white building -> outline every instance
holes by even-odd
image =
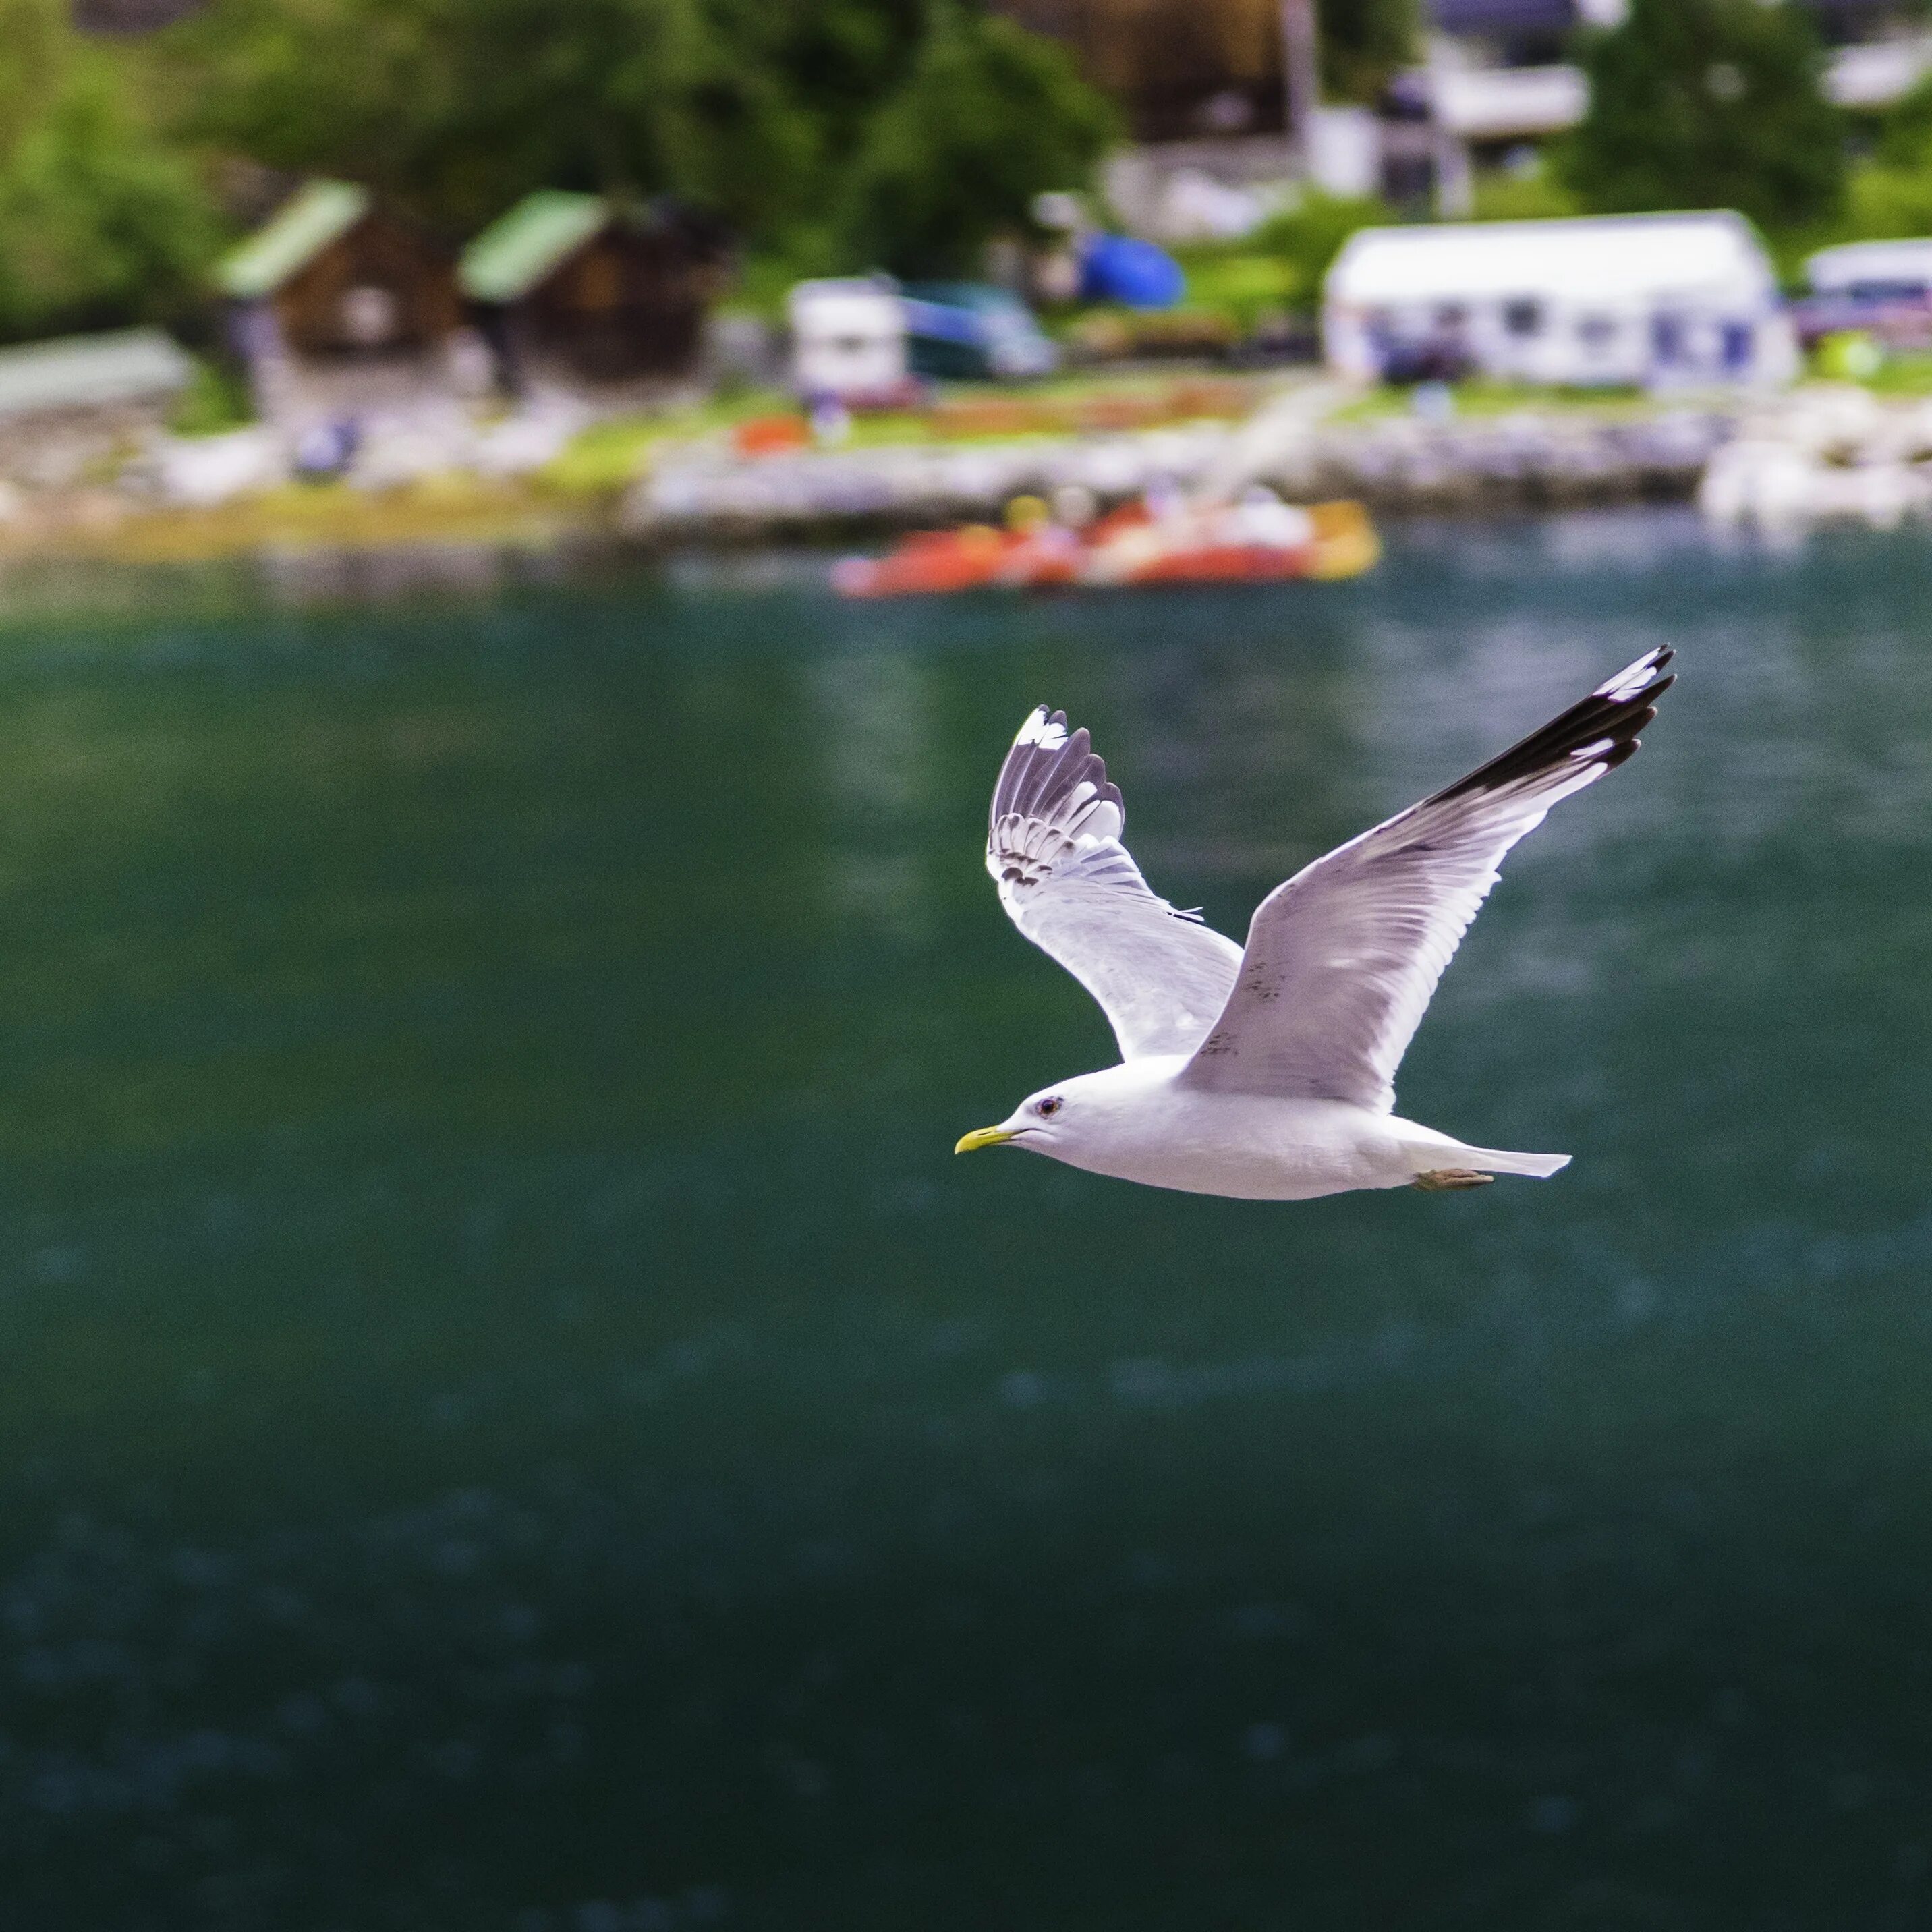
[[[1324,283],[1323,334],[1326,360],[1339,374],[1370,379],[1428,360],[1460,364],[1499,379],[1557,385],[1687,385],[1712,382],[1784,382],[1796,373],[1798,356],[1771,264],[1754,229],[1735,212],[1520,221],[1364,229],[1345,244]]]
[[[904,385],[908,376],[908,334],[903,305],[896,284],[883,278],[820,278],[799,282],[790,290],[786,304],[791,340],[791,385],[802,396],[852,399],[886,396]]]
[[[1435,207],[1438,214],[1454,217],[1468,213],[1476,174],[1508,157],[1535,148],[1579,124],[1588,110],[1588,82],[1573,58],[1578,30],[1617,27],[1628,16],[1628,0],[1427,0],[1424,65],[1406,78],[1406,93],[1426,111],[1432,134]],[[1922,11],[1906,0],[1804,0],[1826,45],[1820,82],[1826,97],[1840,107],[1865,113],[1897,102],[1932,70],[1932,38]]]

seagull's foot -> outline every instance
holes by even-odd
[[[1418,1175],[1411,1184],[1414,1188],[1424,1192],[1449,1191],[1470,1189],[1488,1184],[1496,1178],[1492,1174],[1471,1170],[1446,1169],[1427,1172]]]

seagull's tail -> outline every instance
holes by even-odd
[[[1489,1150],[1467,1147],[1458,1149],[1459,1156],[1466,1160],[1468,1166],[1475,1172],[1543,1178],[1550,1178],[1568,1165],[1572,1157],[1565,1154]]]

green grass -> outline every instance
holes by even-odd
[[[1878,394],[1905,396],[1932,395],[1932,351],[1900,352],[1888,356],[1879,369],[1864,382],[1864,386]]]
[[[1187,278],[1186,304],[1190,309],[1207,311],[1232,322],[1245,334],[1252,331],[1264,314],[1294,306],[1312,306],[1316,295],[1293,260],[1285,254],[1264,249],[1197,247],[1174,250]]]
[[[674,410],[614,417],[592,424],[582,431],[538,476],[544,487],[568,495],[597,496],[620,491],[645,470],[658,447],[668,442],[690,440],[725,431],[751,417],[791,410],[796,406],[791,397],[780,391],[747,388],[714,397],[698,405]]]
[[[1631,388],[1556,388],[1478,378],[1450,384],[1457,418],[1490,418],[1524,410],[1545,412],[1556,411],[1598,416],[1637,415],[1651,406],[1651,398],[1642,391]],[[1335,413],[1329,420],[1336,424],[1360,423],[1409,415],[1413,412],[1412,391],[1384,385]]]

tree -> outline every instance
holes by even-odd
[[[1846,172],[1844,124],[1820,91],[1820,51],[1808,9],[1753,0],[1633,0],[1624,25],[1588,42],[1584,56],[1592,91],[1589,112],[1562,158],[1564,178],[1587,208],[1607,212],[1722,206],[1736,208],[1769,228],[1786,228],[1828,218],[1842,202]]]
[[[212,204],[189,160],[170,150],[147,124],[123,70],[110,53],[82,43],[69,27],[64,0],[0,0],[0,336],[14,339],[54,331],[170,316],[192,301],[220,238]]]
[[[1031,199],[1042,189],[1080,188],[1117,130],[1113,110],[1082,80],[1062,49],[1006,21],[968,10],[951,0],[934,0],[917,58],[906,79],[874,116],[853,162],[840,230],[849,260],[869,260],[910,274],[971,272],[993,233],[1026,224]]]
[[[1252,244],[1284,260],[1290,272],[1292,286],[1288,298],[1296,307],[1312,309],[1318,305],[1322,280],[1348,239],[1361,228],[1387,224],[1397,218],[1387,204],[1374,197],[1333,196],[1312,189],[1304,191],[1294,206],[1273,216],[1252,238]]]
[[[753,0],[578,0],[561,9],[550,0],[220,0],[162,40],[184,110],[182,131],[290,172],[343,175],[369,184],[453,236],[472,232],[532,188],[676,190],[740,216],[815,172],[813,130],[788,94],[773,44],[794,8],[758,8]]]
[[[1396,71],[1416,60],[1418,26],[1416,0],[1317,0],[1323,84],[1328,98],[1338,100],[1373,104]]]
[[[470,233],[535,187],[670,192],[728,220],[754,245],[833,267],[841,237],[859,252],[844,265],[918,255],[927,244],[904,237],[904,226],[953,218],[979,235],[1039,186],[1084,184],[1105,111],[1048,42],[944,0],[220,0],[163,38],[188,134],[292,172],[340,174],[371,184],[454,238]],[[965,183],[944,178],[962,164],[979,176]]]

